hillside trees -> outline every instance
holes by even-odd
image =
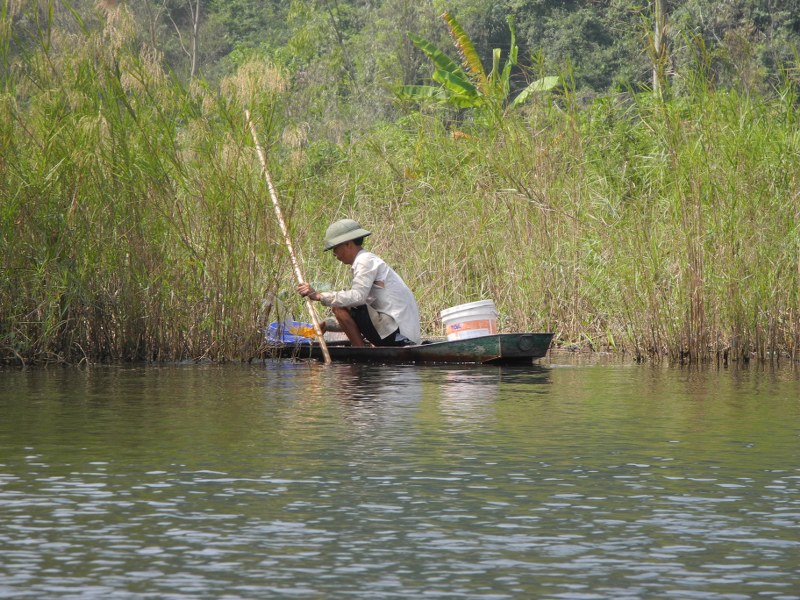
[[[675,3],[671,11],[672,36],[684,35],[693,37],[707,49],[710,72],[716,83],[724,87],[741,87],[746,90],[753,89],[767,90],[780,78],[783,65],[794,62],[800,41],[800,0],[737,0],[733,2],[722,0],[687,0]],[[693,58],[690,47],[685,44],[675,44],[675,61],[681,64],[689,64]]]
[[[13,32],[4,46],[7,56],[38,43],[30,36],[47,12],[54,13],[56,26],[75,28],[75,21],[61,17],[74,10],[90,29],[98,22],[99,8],[125,4],[136,20],[136,39],[159,52],[170,71],[185,82],[199,75],[213,84],[256,54],[286,67],[300,103],[320,115],[333,113],[346,120],[392,117],[390,90],[393,86],[425,83],[429,76],[425,61],[406,36],[412,31],[440,48],[449,45],[447,30],[438,17],[445,12],[452,14],[469,34],[478,55],[489,66],[495,47],[508,56],[511,40],[505,18],[512,16],[516,23],[519,64],[512,74],[512,88],[519,90],[545,72],[561,74],[574,83],[579,96],[592,98],[613,89],[639,89],[652,85],[655,0],[425,0],[101,0],[40,0],[31,3],[5,2]],[[800,0],[659,0],[667,16],[664,34],[670,51],[664,66],[666,79],[697,61],[698,48],[705,56],[715,82],[726,87],[738,85],[768,89],[779,75],[784,63],[792,61],[800,38]],[[525,72],[534,64],[537,72]]]
[[[226,26],[231,25],[222,22],[219,14],[210,0],[143,0],[126,2],[126,7],[134,15],[137,25],[136,37],[140,42],[148,45],[162,55],[165,62],[180,79],[189,81],[199,76],[204,77],[214,72],[218,64],[233,49],[228,41]],[[117,1],[108,3],[116,5]]]
[[[645,52],[645,28],[642,23],[643,15],[647,15],[647,6],[627,0],[607,0],[599,2],[536,0],[509,0],[509,8],[517,17],[520,45],[532,53],[542,48],[547,64],[558,70],[569,69],[578,89],[590,92],[599,92],[614,86],[644,83],[648,81],[650,64]]]

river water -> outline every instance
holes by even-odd
[[[253,365],[59,368],[0,372],[0,598],[558,598],[562,599],[645,598],[800,599],[800,375],[792,367],[695,370],[551,356],[537,366],[517,368],[324,365],[273,361]]]

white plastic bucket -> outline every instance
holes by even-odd
[[[440,317],[445,327],[448,341],[468,339],[497,333],[497,311],[493,300],[482,300],[445,309],[440,312]]]

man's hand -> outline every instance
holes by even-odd
[[[301,296],[306,297],[314,301],[320,301],[320,294],[316,291],[307,283],[302,283],[295,288]]]

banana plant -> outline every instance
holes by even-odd
[[[534,94],[551,90],[559,84],[559,77],[548,76],[531,83],[509,102],[511,69],[517,64],[518,56],[513,15],[508,15],[507,20],[511,35],[510,53],[501,69],[501,48],[494,48],[492,70],[487,74],[470,38],[453,16],[446,12],[441,15],[448,28],[454,44],[462,60],[459,64],[430,42],[412,32],[408,34],[410,40],[432,61],[434,68],[432,77],[440,86],[410,85],[398,87],[397,94],[400,99],[417,102],[433,101],[442,102],[464,109],[487,110],[500,119],[507,108],[513,109],[526,101]]]

